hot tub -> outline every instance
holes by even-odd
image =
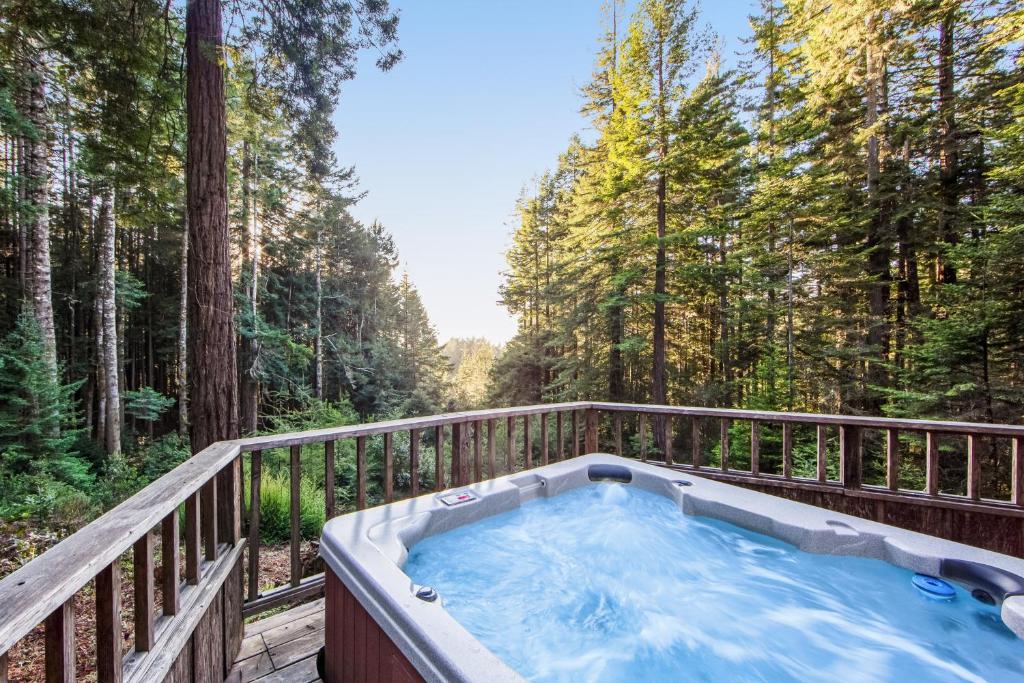
[[[916,680],[1024,680],[1024,560],[1002,555],[610,455],[594,454],[468,486],[342,516],[325,524],[320,551],[327,566],[325,676],[328,683],[357,680],[406,681],[658,680],[892,680],[912,674]]]

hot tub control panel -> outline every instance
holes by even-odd
[[[479,499],[476,495],[467,490],[457,491],[444,494],[438,497],[441,502],[448,506],[455,506],[470,502]]]

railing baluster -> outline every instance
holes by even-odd
[[[180,536],[178,510],[176,509],[164,518],[161,525],[161,533],[162,611],[164,615],[169,617],[177,614],[180,608]]]
[[[574,409],[571,414],[572,419],[572,423],[571,427],[572,431],[572,457],[577,457],[580,455],[579,444],[579,421],[578,410]]]
[[[515,421],[514,417],[508,417],[506,433],[507,439],[506,466],[507,470],[510,474],[515,471],[515,464],[514,447],[515,439],[514,435],[515,425]]]
[[[217,512],[217,483],[215,476],[202,486],[200,500],[202,512],[202,528],[204,543],[204,552],[206,560],[213,561],[217,558],[218,528],[216,516]]]
[[[389,503],[393,502],[393,481],[394,477],[393,466],[393,434],[387,431],[384,435],[384,493],[385,503]]]
[[[464,471],[463,461],[465,436],[464,431],[464,425],[460,423],[453,423],[451,426],[451,484],[452,488],[464,485],[465,481],[463,477]]]
[[[357,499],[356,504],[358,510],[363,510],[366,506],[366,489],[367,485],[366,478],[366,436],[358,436],[356,440],[357,449],[356,456]]]
[[[549,465],[548,444],[548,417],[547,413],[541,413],[540,418],[540,429],[541,451],[541,465]]]
[[[664,455],[663,459],[665,465],[671,465],[674,463],[673,456],[673,449],[674,427],[672,416],[664,415]],[[654,421],[655,425],[659,422],[657,416]]]
[[[793,461],[793,455],[792,451],[793,443],[793,428],[792,424],[788,422],[784,422],[782,426],[783,430],[783,477],[786,479],[792,479]]]
[[[1013,437],[1011,444],[1011,502],[1019,506],[1024,506],[1024,437]]]
[[[933,496],[938,494],[939,485],[938,478],[938,446],[936,437],[934,433],[930,431],[926,433],[926,494]]]
[[[587,454],[599,452],[599,411],[594,409],[587,409],[584,413],[585,432],[584,435],[584,449]]]
[[[482,423],[479,419],[473,422],[473,430],[474,466],[474,482],[481,482],[483,478],[482,443]]]
[[[977,437],[972,434],[967,437],[968,450],[967,455],[968,462],[967,483],[967,497],[978,502],[981,498],[980,492],[981,476],[980,460],[978,457],[978,448]]]
[[[887,464],[886,468],[887,480],[887,487],[892,491],[898,491],[899,487],[899,476],[900,458],[899,449],[898,430],[892,429],[886,430],[886,456]]]
[[[188,497],[185,502],[185,530],[186,580],[189,585],[195,585],[199,583],[201,567],[200,524],[200,500],[201,494],[197,492]]]
[[[8,655],[5,651],[4,653],[0,654],[0,683],[9,683],[8,672],[8,663],[9,659]]]
[[[701,455],[700,426],[700,420],[695,417],[691,419],[691,455],[693,467],[699,469],[701,466]]]
[[[218,473],[216,477],[218,488],[218,538],[221,543],[227,543],[230,547],[235,545],[241,538],[240,492],[240,458],[235,458],[232,462]]]
[[[290,450],[290,584],[294,587],[300,586],[302,569],[301,564],[301,527],[300,506],[301,484],[301,445],[291,445]]]
[[[532,446],[531,419],[531,415],[527,414],[523,416],[524,440],[524,465],[525,469],[530,469],[533,467]]]
[[[250,470],[250,494],[248,544],[248,597],[250,601],[255,600],[259,595],[260,526],[261,508],[262,452],[257,450],[251,453]],[[333,487],[331,482],[326,482],[329,489]]]
[[[622,437],[622,413],[616,412],[613,417],[613,427],[615,443],[616,455],[624,457]]]
[[[133,546],[133,574],[135,647],[136,651],[148,651],[152,649],[154,641],[154,601],[153,540],[151,532],[147,531]]]
[[[119,558],[100,571],[95,580],[96,616],[96,658],[98,683],[120,683],[123,677],[122,657],[121,594],[121,572]]]
[[[827,480],[827,434],[825,425],[817,425],[816,434],[817,455],[816,470],[817,480],[824,484]]]
[[[75,617],[73,596],[51,613],[47,618],[45,624],[45,670],[47,683],[74,683],[76,674]],[[6,660],[0,677],[6,682]]]
[[[646,430],[647,420],[647,415],[641,412],[638,416],[638,434],[639,440],[640,458],[642,462],[647,462]]]
[[[563,413],[560,411],[556,413],[556,438],[557,442],[556,449],[556,457],[558,461],[564,460],[564,438]]]
[[[410,446],[409,456],[410,476],[410,495],[413,497],[419,496],[419,430],[414,428],[410,430],[409,440]]]
[[[861,487],[862,479],[862,432],[860,427],[847,425],[840,425],[840,469],[843,487],[849,489],[857,489]]]
[[[496,440],[497,436],[496,427],[496,420],[492,418],[487,420],[488,430],[487,436],[488,442],[488,471],[489,477],[493,479],[496,475]]]
[[[751,474],[755,476],[760,476],[760,423],[756,421],[751,421],[751,443],[750,447],[751,453]]]
[[[335,469],[335,441],[331,440],[324,443],[325,465],[325,513],[328,520],[334,517],[336,513]]]
[[[730,420],[726,418],[720,420],[720,444],[721,460],[720,464],[722,472],[728,472],[730,468],[729,463],[729,438]]]
[[[442,424],[435,427],[435,483],[434,490],[439,491],[444,489],[444,458],[443,454],[444,432],[444,428]]]

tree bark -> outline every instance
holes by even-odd
[[[940,133],[940,215],[939,238],[949,247],[954,247],[959,241],[956,229],[956,214],[959,201],[958,190],[958,153],[956,139],[954,76],[954,43],[955,11],[952,5],[942,16],[939,31],[938,104]],[[940,255],[936,275],[940,283],[954,284],[957,280],[957,270],[948,253]]]
[[[652,404],[666,404],[666,332],[667,264],[666,241],[667,215],[667,181],[664,167],[668,152],[667,133],[665,129],[667,124],[664,75],[665,65],[663,40],[658,45],[658,59],[656,70],[658,85],[657,122],[658,146],[657,150],[659,167],[657,175],[656,204],[656,234],[657,238],[654,292],[652,384]],[[655,441],[659,448],[665,448],[664,416],[655,416]]]
[[[42,57],[27,39],[23,45],[22,70],[23,86],[19,104],[23,115],[31,130],[22,137],[21,146],[23,213],[23,231],[25,246],[25,289],[29,306],[41,332],[44,357],[55,380],[57,376],[57,359],[51,281],[49,201],[50,184],[49,155],[49,124],[46,100],[45,66]]]
[[[103,421],[104,427],[102,437],[105,452],[109,455],[120,453],[121,419],[118,342],[119,338],[117,329],[115,252],[116,232],[114,196],[113,186],[108,183],[103,192],[100,213],[101,245],[99,255],[98,282],[99,286],[97,311],[101,320],[99,328],[102,335],[99,349],[101,381],[104,411]]]
[[[227,210],[225,82],[221,62],[223,55],[221,8],[218,0],[189,0],[186,15],[186,80],[187,148],[186,179],[189,232],[188,313],[190,390],[189,395],[191,448],[195,454],[216,441],[236,438],[238,433],[238,403],[229,236]]]
[[[177,366],[176,371],[179,425],[177,430],[182,439],[188,435],[188,364],[187,360],[188,322],[188,258],[189,240],[188,211],[185,215],[181,245],[179,326],[177,346]]]

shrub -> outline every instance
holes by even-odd
[[[291,500],[289,480],[287,473],[266,472],[261,479],[260,504],[260,532],[262,541],[269,544],[288,542],[290,536],[290,510]],[[324,491],[312,479],[300,477],[299,515],[301,536],[305,539],[314,539],[318,537],[325,521],[325,500]],[[246,498],[249,504],[249,496],[247,491]]]

